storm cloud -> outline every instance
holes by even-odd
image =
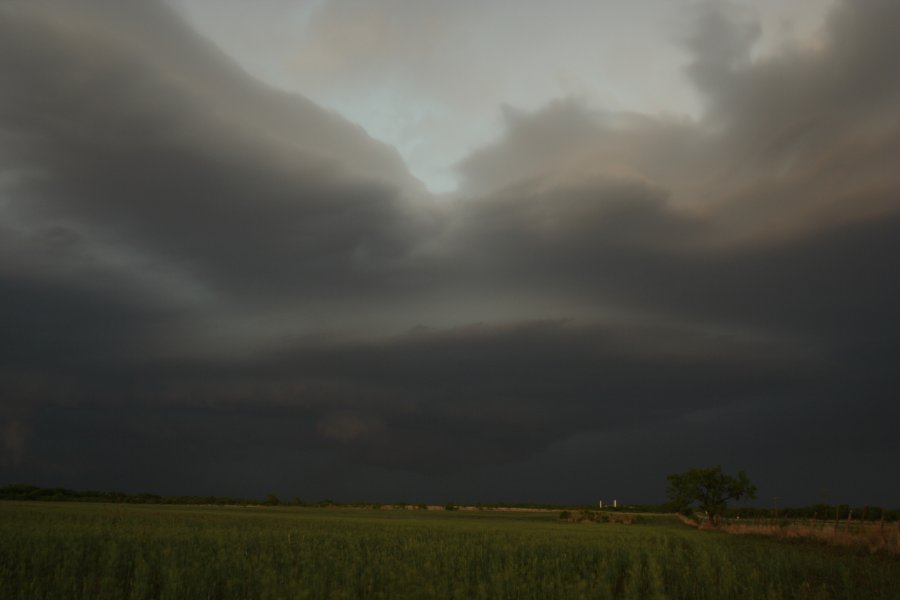
[[[698,10],[683,44],[692,57],[683,72],[705,100],[700,118],[597,109],[566,96],[533,111],[503,107],[504,134],[457,164],[463,184],[454,196],[433,197],[408,171],[397,151],[329,109],[258,82],[161,2],[11,2],[0,7],[0,471],[3,480],[141,491],[385,500],[584,502],[612,493],[633,501],[661,501],[667,472],[708,463],[747,469],[765,495],[789,501],[900,502],[890,476],[900,455],[895,431],[900,350],[900,175],[899,6],[888,0],[836,3],[815,45],[789,46],[757,57],[761,23],[723,3]]]

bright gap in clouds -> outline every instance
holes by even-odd
[[[477,148],[497,139],[504,131],[502,105],[531,112],[557,98],[572,98],[594,109],[697,118],[702,112],[702,100],[683,72],[690,58],[683,44],[699,10],[711,4],[726,4],[760,26],[754,55],[778,51],[788,44],[813,45],[831,0],[742,0],[734,2],[693,2],[604,0],[575,0],[559,3],[525,0],[520,2],[364,0],[261,0],[250,4],[239,0],[170,0],[201,33],[205,34],[255,76],[279,88],[302,94],[365,128],[370,135],[397,148],[413,174],[435,193],[454,192],[460,180],[456,165]]]

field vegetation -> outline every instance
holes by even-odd
[[[900,573],[900,560],[892,556],[806,543],[783,543],[762,536],[737,536],[693,529],[668,516],[641,515],[627,524],[620,521],[570,522],[557,512],[380,510],[336,508],[186,506],[0,501],[0,598],[200,598],[692,598],[896,598]]]
[[[785,540],[798,540],[812,541],[833,546],[850,547],[864,549],[871,553],[880,553],[900,555],[900,523],[859,521],[854,523],[838,521],[831,522],[814,520],[792,520],[783,518],[758,520],[748,519],[731,521],[718,527],[724,532],[742,535],[763,535]]]

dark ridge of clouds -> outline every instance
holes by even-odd
[[[693,47],[699,54],[691,70],[704,69],[711,60],[727,65],[728,77],[715,81],[710,117],[695,123],[595,115],[571,103],[559,103],[530,116],[513,118],[506,139],[477,153],[462,165],[472,199],[458,211],[448,246],[472,255],[471,264],[508,265],[526,270],[534,288],[542,286],[659,314],[805,334],[840,345],[834,334],[869,331],[893,322],[890,308],[898,298],[896,265],[887,258],[896,252],[899,178],[893,164],[900,153],[897,76],[890,59],[896,40],[882,23],[900,23],[900,13],[891,2],[840,6],[829,20],[831,36],[822,49],[750,62],[745,50],[753,36],[726,52],[715,44],[737,44],[741,36],[726,32],[730,16],[720,8],[701,21]],[[859,73],[868,73],[873,85],[861,83]],[[547,130],[557,133],[545,146],[542,141]]]
[[[141,439],[159,437],[156,426],[128,416],[136,411],[151,413],[177,424],[182,418],[193,425],[174,425],[184,437],[191,429],[210,448],[264,444],[285,453],[315,452],[344,457],[348,462],[431,474],[471,469],[480,465],[525,460],[548,445],[579,433],[607,431],[670,419],[680,414],[724,406],[778,390],[792,390],[816,378],[828,365],[805,348],[776,341],[643,325],[580,326],[563,322],[538,322],[500,326],[472,326],[449,331],[417,331],[389,340],[315,342],[250,364],[164,364],[120,367],[115,375],[86,367],[72,384],[65,402],[57,400],[45,409],[50,414],[70,411],[73,404],[133,430]],[[216,423],[197,430],[196,420]],[[80,421],[74,413],[67,421]]]
[[[597,484],[631,491],[631,500],[660,500],[666,472],[715,461],[751,470],[763,489],[811,503],[820,483],[856,493],[852,502],[900,502],[884,481],[896,463],[896,365],[900,359],[900,266],[900,199],[897,42],[889,24],[900,23],[895,2],[844,2],[833,12],[823,46],[753,61],[748,53],[756,29],[722,10],[700,20],[692,46],[699,56],[689,69],[709,98],[709,114],[698,121],[596,112],[564,100],[531,114],[507,110],[507,136],[463,161],[467,196],[434,206],[391,152],[333,114],[255,83],[155,3],[94,2],[84,4],[11,2],[0,9],[0,395],[2,478],[76,487],[117,487],[178,493],[233,493],[396,498],[595,501],[582,472],[596,470]],[[807,466],[800,483],[789,490],[790,474]],[[836,452],[840,469],[822,466]]]
[[[86,0],[76,4],[54,0],[35,3],[22,0],[11,0],[2,8],[5,30],[4,76],[21,78],[19,87],[6,89],[3,98],[19,100],[17,108],[33,118],[62,116],[54,104],[69,101],[76,110],[55,124],[58,131],[67,125],[73,136],[80,130],[92,144],[105,133],[109,143],[129,141],[126,133],[150,133],[139,126],[157,123],[165,128],[156,135],[172,142],[194,142],[204,153],[240,151],[237,148],[216,147],[217,136],[241,132],[266,139],[275,147],[283,144],[312,154],[335,168],[346,168],[352,175],[374,177],[397,185],[417,187],[394,149],[368,138],[362,128],[298,95],[281,93],[259,84],[209,42],[193,33],[163,1]],[[68,76],[59,76],[68,65]],[[209,135],[205,138],[193,138],[200,133]]]
[[[144,2],[138,15],[123,7],[111,9],[104,2],[89,2],[84,6],[14,3],[3,11],[3,94],[0,100],[5,135],[16,145],[4,151],[35,176],[12,180],[8,187],[8,209],[26,223],[64,220],[92,230],[95,240],[139,251],[210,286],[234,294],[272,295],[272,284],[298,295],[334,286],[376,286],[381,267],[402,256],[427,223],[412,204],[419,189],[393,151],[371,140],[358,128],[300,98],[289,97],[260,87],[205,44],[197,41],[163,6]]]

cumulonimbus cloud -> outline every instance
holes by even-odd
[[[697,120],[597,112],[565,99],[530,114],[508,111],[506,136],[463,160],[464,194],[439,204],[409,175],[393,150],[310,101],[262,87],[156,3],[10,2],[0,9],[0,302],[6,333],[0,346],[0,393],[17,398],[16,409],[1,413],[16,474],[51,476],[67,435],[58,415],[66,414],[75,438],[96,427],[107,433],[66,452],[90,458],[120,440],[113,431],[133,432],[132,457],[152,471],[149,448],[168,434],[201,446],[182,474],[202,471],[220,446],[278,454],[282,465],[322,456],[366,468],[406,471],[428,477],[529,460],[578,436],[682,422],[687,435],[708,436],[692,415],[741,407],[743,419],[796,419],[798,410],[835,415],[847,393],[878,421],[897,412],[882,391],[896,388],[898,267],[900,121],[896,3],[885,0],[840,3],[832,14],[823,46],[750,60],[754,28],[720,11],[701,21],[691,46],[698,55],[688,71],[708,99],[708,113]],[[882,465],[896,458],[896,444],[870,423]],[[825,431],[811,434],[797,451],[813,457],[830,443]],[[252,468],[236,454],[228,453],[233,470]],[[747,445],[735,458],[763,460]]]

